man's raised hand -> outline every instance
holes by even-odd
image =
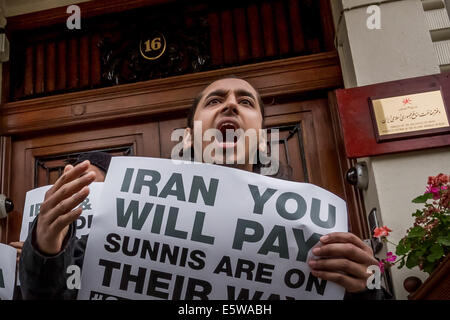
[[[74,167],[70,165],[66,166],[63,174],[49,190],[45,193],[45,199],[40,208],[40,212],[37,219],[36,234],[36,241],[37,249],[45,254],[54,255],[61,251],[63,242],[68,231],[69,225],[81,215],[83,209],[79,206],[85,199],[89,193],[88,185],[95,180],[96,176],[92,171],[86,173],[90,163],[87,160]]]

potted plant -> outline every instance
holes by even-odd
[[[412,215],[415,219],[414,225],[408,229],[405,237],[400,240],[398,244],[393,243],[396,247],[395,256],[392,252],[388,252],[386,258],[380,261],[380,268],[383,273],[385,266],[389,267],[398,263],[398,268],[407,267],[411,269],[416,266],[431,275],[445,258],[449,256],[450,250],[450,175],[440,174],[436,176],[428,178],[428,184],[424,193],[411,201],[417,204],[423,204],[423,208],[417,210]],[[386,238],[392,230],[385,226],[375,229],[374,236],[380,238],[384,242],[391,242]]]

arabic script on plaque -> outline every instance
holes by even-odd
[[[440,90],[421,93],[373,100],[372,99],[373,111],[378,129],[379,136],[412,132],[449,127],[449,122],[443,98]]]

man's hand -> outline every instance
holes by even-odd
[[[371,274],[367,273],[367,267],[371,265],[378,265],[378,261],[374,258],[372,249],[365,244],[360,238],[351,233],[341,233],[337,232],[326,235],[320,238],[320,242],[318,246],[312,249],[312,253],[316,256],[322,258],[316,260],[310,259],[308,263],[312,270],[311,272],[314,276],[337,283],[345,288],[347,292],[358,292],[366,290],[366,283],[368,278]]]
[[[16,260],[17,264],[18,265],[22,251],[24,242],[17,241],[19,242],[11,242],[9,245],[13,247],[17,250],[17,256]]]
[[[63,174],[50,189],[46,192],[44,201],[41,206],[36,228],[36,241],[37,249],[45,254],[54,255],[61,251],[63,242],[68,231],[69,225],[79,217],[83,209],[77,206],[88,196],[89,190],[88,185],[95,180],[95,172],[89,172],[85,174],[90,164],[87,160],[74,167],[70,165],[66,166]]]

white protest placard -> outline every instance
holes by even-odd
[[[103,188],[104,182],[94,182],[89,185],[90,191],[88,196],[80,205],[83,209],[82,213],[79,217],[76,222],[76,237],[81,238],[86,237],[90,232],[92,224],[93,218],[96,214],[99,204],[100,196]]]
[[[22,218],[22,223],[20,237],[20,241],[24,242],[28,236],[29,230],[34,220],[40,211],[40,207],[44,200],[46,191],[51,188],[52,185],[45,186],[30,190],[26,194],[25,203]]]
[[[208,164],[174,164],[172,160],[132,157],[113,157],[101,196],[101,205],[96,212],[85,254],[79,299],[227,299],[342,299],[345,292],[344,288],[313,276],[306,262],[312,248],[323,234],[347,231],[347,211],[345,202],[335,195],[319,187],[310,184],[289,182],[239,170]]]
[[[16,276],[16,259],[17,253],[16,249],[10,246],[6,245],[0,243],[0,300],[13,300],[15,278]]]
[[[52,185],[49,185],[31,190],[27,192],[25,202],[22,220],[22,224],[20,236],[20,241],[24,242],[28,236],[29,230],[34,220],[39,213],[41,204],[44,202],[45,194]],[[89,185],[90,192],[88,197],[80,205],[83,209],[82,213],[76,222],[76,234],[77,238],[86,237],[89,233],[95,211],[95,201],[100,195],[103,184],[102,182],[94,182]]]

